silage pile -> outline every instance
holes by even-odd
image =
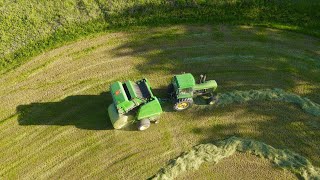
[[[280,167],[289,170],[295,174],[305,179],[320,179],[320,169],[315,167],[305,158],[295,153],[288,150],[282,150],[274,148],[264,143],[257,141],[235,137],[232,137],[225,140],[217,142],[216,144],[201,144],[194,147],[189,152],[185,152],[177,158],[170,161],[168,165],[160,170],[152,179],[172,179],[176,177],[180,174],[187,171],[194,170],[198,169],[203,162],[210,162],[217,163],[224,158],[233,155],[236,151],[243,152],[248,152],[255,155],[268,159],[275,164]]]
[[[261,90],[237,91],[236,91],[225,93],[221,93],[217,95],[217,102],[214,104],[217,106],[223,106],[235,103],[243,103],[251,101],[282,101],[296,104],[300,106],[306,112],[315,116],[320,116],[320,105],[308,99],[292,93],[285,92],[284,90],[280,89],[263,89]]]

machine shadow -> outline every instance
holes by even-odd
[[[62,100],[57,102],[32,103],[24,105],[17,106],[16,110],[18,114],[18,121],[19,125],[27,126],[30,125],[54,125],[63,126],[72,125],[80,129],[95,130],[114,130],[114,129],[109,118],[107,107],[113,102],[110,92],[104,92],[98,95],[83,95],[69,96]],[[151,91],[158,96],[156,97],[167,97],[167,92],[166,87],[162,87]],[[163,107],[163,111],[168,112],[173,112],[172,103],[166,101],[162,102],[162,98],[160,100]],[[119,131],[137,131],[136,123],[130,123],[125,127]]]
[[[63,126],[72,125],[80,129],[97,130],[109,130],[113,128],[108,116],[107,109],[108,105],[112,103],[112,99],[108,93],[104,92],[99,95],[82,95],[70,96],[58,102],[33,103],[25,105],[20,105],[16,108],[18,115],[18,121],[19,125],[27,126],[30,125],[54,125]]]

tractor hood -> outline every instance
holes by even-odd
[[[207,89],[211,89],[215,90],[217,87],[217,82],[214,80],[210,80],[199,84],[197,84],[194,86],[194,90],[200,90]]]

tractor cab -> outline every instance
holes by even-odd
[[[184,73],[186,74],[182,74],[174,76],[173,80],[172,81],[173,86],[176,98],[186,98],[193,97],[193,88],[195,85],[195,80],[193,76],[189,73]]]

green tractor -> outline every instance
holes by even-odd
[[[113,126],[116,129],[120,129],[126,126],[130,122],[137,122],[138,128],[140,130],[144,130],[149,128],[151,123],[149,122],[159,123],[160,114],[163,112],[158,98],[153,95],[150,85],[147,79],[143,79],[136,82],[130,81],[130,80],[123,83],[117,81],[111,84],[110,91],[114,102],[108,107],[108,113]],[[169,91],[170,97],[175,101],[174,108],[175,110],[180,111],[191,107],[193,103],[193,98],[197,96],[210,95],[209,101],[214,103],[214,93],[217,87],[217,84],[215,80],[206,81],[206,75],[201,75],[197,85],[193,76],[189,73],[184,73],[173,77],[172,81],[169,86]],[[134,120],[129,119],[135,114]]]
[[[171,83],[168,87],[168,93],[170,97],[174,100],[174,104],[173,108],[177,111],[181,111],[187,109],[193,105],[193,98],[197,97],[198,96],[208,96],[209,94],[208,103],[212,105],[215,101],[215,91],[217,88],[217,84],[215,80],[212,80],[206,81],[206,75],[200,75],[199,82],[197,85],[192,74],[188,73],[183,73],[185,74],[175,75],[172,79]]]
[[[136,82],[128,81],[124,83],[118,81],[111,84],[110,89],[111,95],[112,93],[113,102],[108,108],[108,113],[111,121],[115,129],[120,129],[126,126],[130,122],[129,118],[133,113],[137,114],[133,122],[137,121],[139,131],[140,130],[144,130],[149,128],[151,120],[152,121],[158,124],[160,115],[162,113],[162,109],[158,98],[153,95],[150,85],[147,79],[143,79]]]

